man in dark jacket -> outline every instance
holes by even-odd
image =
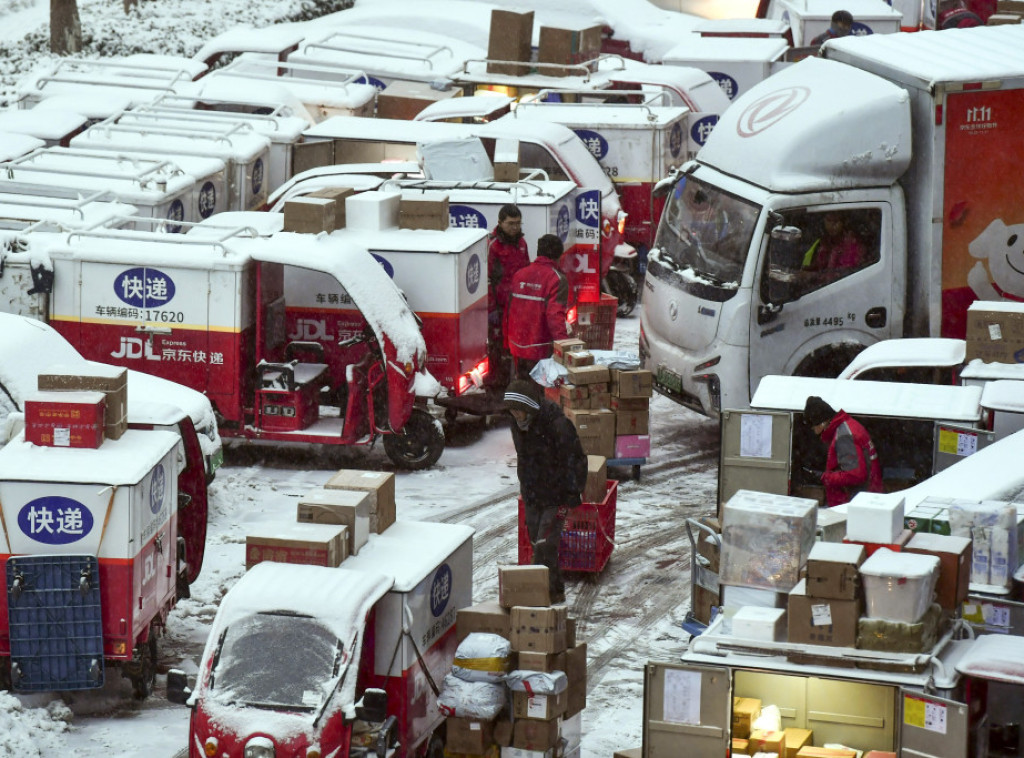
[[[488,239],[488,346],[489,372],[484,385],[500,393],[509,381],[511,372],[511,359],[506,342],[504,331],[505,311],[513,277],[522,269],[529,265],[528,247],[522,232],[522,213],[516,204],[506,204],[499,209],[497,224]]]
[[[553,341],[567,338],[566,314],[569,301],[567,277],[556,265],[564,250],[561,240],[555,235],[547,234],[538,239],[537,256],[533,263],[518,272],[513,279],[509,296],[506,330],[509,347],[515,363],[515,373],[518,378],[526,378],[538,360],[552,356]]]
[[[830,507],[848,502],[859,492],[865,491],[878,493],[883,491],[881,467],[876,450],[867,432],[862,425],[842,410],[837,412],[819,396],[809,396],[803,414],[804,420],[828,447],[825,470],[820,474],[825,490],[826,506]]]
[[[540,387],[529,379],[516,379],[509,384],[504,396],[504,402],[514,421],[511,430],[517,456],[517,471],[524,505],[527,533],[533,548],[533,562],[548,566],[550,591],[553,603],[565,602],[564,583],[559,562],[559,551],[562,529],[568,510],[581,504],[587,473],[587,459],[574,426],[564,415],[558,405],[542,397]]]

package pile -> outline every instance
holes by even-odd
[[[586,703],[586,643],[575,642],[575,620],[568,617],[565,606],[550,606],[547,568],[542,566],[499,566],[499,599],[458,610],[456,624],[459,643],[452,672],[445,678],[437,704],[446,717],[446,756],[485,756],[493,758],[549,758],[579,756],[581,736],[581,713]]]
[[[539,43],[535,62],[543,65],[531,66],[533,56],[532,45],[534,15],[532,11],[521,13],[504,10],[492,10],[487,57],[487,72],[513,76],[522,76],[535,72],[547,76],[578,76],[585,72],[579,67],[599,56],[602,42],[602,25],[569,26],[564,28],[540,26],[539,31]]]
[[[584,341],[576,339],[555,341],[552,359],[566,368],[566,382],[556,387],[547,387],[545,391],[547,398],[559,404],[577,429],[586,454],[603,456],[607,459],[643,459],[650,455],[649,406],[653,392],[652,373],[644,369],[624,370],[598,364]]]
[[[25,439],[32,444],[51,447],[99,448],[105,439],[118,440],[127,428],[127,374],[124,368],[94,364],[91,368],[53,366],[38,375],[37,384],[38,391],[28,394],[24,401]]]

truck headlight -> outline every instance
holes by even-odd
[[[273,743],[268,739],[264,737],[254,737],[247,742],[244,749],[244,758],[275,758],[275,748]]]

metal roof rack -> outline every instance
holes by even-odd
[[[306,54],[310,49],[318,49],[333,52],[343,52],[372,55],[379,55],[383,57],[407,60],[421,61],[429,68],[433,69],[433,62],[430,57],[440,52],[447,51],[450,57],[454,58],[454,52],[450,46],[411,40],[358,34],[342,31],[336,31],[327,36],[324,40],[334,39],[338,37],[345,37],[360,41],[375,41],[412,48],[427,48],[425,54],[416,55],[411,53],[404,54],[391,51],[360,49],[356,47],[329,44],[325,41],[307,43],[301,49],[302,54]]]

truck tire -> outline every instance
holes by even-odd
[[[445,437],[442,424],[422,408],[414,408],[401,434],[388,434],[384,436],[384,451],[395,466],[407,470],[421,470],[431,467],[440,457],[445,447]]]
[[[794,372],[794,376],[800,376],[822,378],[835,378],[865,347],[856,343],[842,343],[821,348],[813,352],[802,361]]]
[[[133,659],[128,670],[125,674],[132,684],[133,697],[138,700],[143,700],[152,694],[155,683],[158,651],[156,629],[151,625],[149,637],[146,642],[138,644],[133,652]]]

